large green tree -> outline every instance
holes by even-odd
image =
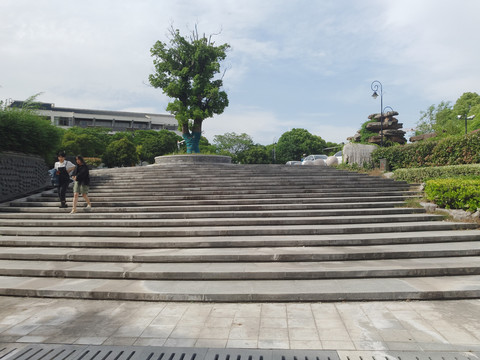
[[[228,105],[228,98],[226,92],[222,90],[223,82],[219,63],[226,58],[226,51],[230,48],[228,44],[216,46],[211,37],[200,36],[196,28],[188,39],[180,34],[179,30],[170,28],[170,44],[157,41],[151,49],[155,70],[154,74],[149,75],[149,83],[156,88],[161,88],[167,96],[174,99],[167,106],[167,110],[175,116],[187,145],[187,153],[198,153],[203,120],[217,114],[221,114]]]
[[[300,160],[305,153],[307,155],[312,154],[324,154],[324,150],[327,146],[325,141],[319,136],[314,135],[308,132],[306,129],[295,128],[282,134],[277,143],[276,152],[277,162],[282,163],[292,160]]]

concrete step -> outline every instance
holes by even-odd
[[[382,233],[315,235],[295,235],[243,236],[230,236],[200,237],[196,236],[172,237],[113,237],[57,236],[18,236],[6,235],[0,236],[0,247],[58,247],[120,249],[126,248],[131,249],[188,248],[247,247],[276,247],[347,246],[433,243],[477,241],[480,239],[480,230],[454,230],[446,229],[435,231],[394,232]]]
[[[305,199],[312,200],[316,198],[328,199],[329,198],[347,198],[358,197],[360,193],[348,192],[332,192],[323,194],[313,193],[282,193],[277,194],[263,193],[243,194],[239,193],[225,194],[206,194],[202,193],[187,195],[149,195],[145,193],[141,195],[127,195],[113,196],[115,195],[103,196],[95,194],[90,195],[91,200],[99,203],[120,202],[118,201],[127,202],[164,201],[186,201],[209,200],[215,200],[219,201],[226,200],[246,200],[251,199],[255,201],[270,199]],[[417,192],[399,192],[395,191],[389,192],[383,192],[369,191],[360,195],[363,197],[399,197],[418,196]],[[51,196],[49,197],[31,197],[26,199],[25,203],[48,202],[58,202],[58,198]]]
[[[373,184],[380,188],[387,187],[393,187],[401,189],[405,189],[412,186],[408,184],[382,180],[363,178],[345,178],[334,176],[330,178],[305,178],[301,179],[295,178],[287,179],[276,177],[266,178],[243,178],[239,177],[225,178],[212,177],[214,178],[203,177],[202,179],[186,179],[181,178],[175,179],[159,179],[158,177],[144,178],[135,181],[136,185],[144,187],[184,189],[212,188],[213,186],[228,188],[239,186],[246,189],[270,187],[273,188],[278,186],[283,187],[300,187],[311,188],[316,186],[322,188],[350,187],[357,185],[360,187],[367,188],[369,184]],[[124,188],[128,187],[132,180],[126,179],[125,180],[117,179],[106,180],[99,178],[94,178],[91,185],[100,188],[115,187]],[[180,184],[174,187],[175,181]]]
[[[336,224],[340,225],[347,224],[356,224],[399,223],[423,221],[438,221],[443,220],[444,216],[440,215],[421,213],[399,213],[395,214],[383,214],[374,216],[368,215],[344,216],[323,216],[311,217],[303,216],[281,217],[270,216],[268,217],[232,217],[226,218],[220,217],[216,218],[212,216],[205,218],[185,218],[181,217],[173,218],[113,218],[99,219],[92,216],[88,218],[78,218],[75,213],[65,218],[35,219],[2,219],[2,228],[11,227],[38,227],[43,226],[64,228],[65,227],[71,228],[87,226],[91,228],[98,227],[107,227],[124,228],[139,227],[143,228],[182,227],[192,227],[196,228],[205,227],[216,228],[234,226],[238,227],[245,226],[254,227],[273,226],[277,225],[281,226],[318,225],[316,226]]]
[[[405,214],[422,214],[426,211],[422,208],[411,208],[395,207],[397,208],[333,209],[321,209],[317,210],[313,209],[283,210],[261,210],[257,211],[237,210],[232,211],[221,208],[210,211],[169,211],[159,212],[156,207],[157,212],[99,212],[99,208],[92,209],[92,211],[79,212],[75,215],[75,219],[93,219],[97,220],[104,219],[171,219],[181,218],[183,219],[204,218],[250,218],[305,217],[320,217],[363,216]],[[31,219],[49,219],[58,220],[58,213],[28,213],[22,214],[22,220]],[[18,213],[9,212],[0,212],[0,219],[18,219]],[[193,208],[190,207],[190,210],[197,210]]]
[[[313,301],[355,301],[449,299],[464,299],[480,297],[480,275],[475,275],[455,276],[379,278],[305,280],[191,280],[180,281],[174,280],[97,279],[59,278],[4,276],[0,276],[0,295],[15,296],[28,296],[62,298],[125,300],[156,301],[185,301],[222,302],[269,302],[273,301],[286,302]]]
[[[436,276],[480,275],[480,257],[458,257],[456,258],[403,259],[366,261],[305,262],[271,263],[256,262],[242,263],[234,262],[214,263],[190,263],[186,264],[170,263],[106,262],[102,263],[90,262],[57,261],[48,263],[41,261],[12,261],[0,260],[0,276],[54,277],[59,278],[104,279],[170,280],[195,280],[199,281],[212,280],[291,280],[376,278]]]
[[[168,248],[160,249],[122,248],[117,249],[60,247],[32,247],[27,249],[15,247],[1,247],[0,252],[0,260],[34,260],[57,261],[98,262],[116,262],[177,263],[212,263],[233,262],[240,263],[261,262],[265,263],[288,262],[305,262],[305,267],[309,267],[308,262],[320,262],[360,260],[394,259],[452,257],[480,256],[480,245],[476,242],[469,241],[465,242],[455,242],[410,244],[343,246],[330,247],[326,246],[307,247],[235,247],[235,241],[227,248]],[[473,264],[470,260],[467,264]]]
[[[327,196],[317,197],[298,197],[292,194],[290,197],[280,198],[275,197],[267,198],[239,199],[240,198],[228,199],[217,199],[209,197],[205,199],[192,199],[180,198],[182,199],[154,200],[138,201],[134,200],[126,201],[117,198],[106,202],[97,202],[92,205],[95,207],[122,207],[145,206],[177,206],[184,202],[190,202],[189,206],[206,205],[238,205],[287,204],[296,203],[319,204],[342,203],[348,207],[351,203],[360,202],[388,202],[386,201],[401,202],[409,198],[416,198],[416,196],[401,195],[397,196],[377,196],[371,197],[367,196],[343,197],[331,197]],[[10,203],[10,207],[31,207],[58,206],[58,203],[53,201],[40,202],[16,201]],[[94,201],[94,196],[92,196],[92,201]]]
[[[132,212],[136,213],[157,212],[179,212],[202,211],[212,211],[216,212],[221,211],[265,211],[294,210],[323,210],[330,209],[334,210],[353,209],[390,208],[403,206],[404,201],[389,201],[345,203],[294,203],[286,201],[275,204],[268,203],[256,204],[236,204],[202,205],[196,204],[194,207],[190,205],[186,205],[176,202],[172,205],[146,206],[115,207],[103,206],[103,207],[96,203],[90,212],[95,214],[100,213],[125,213]],[[0,206],[0,213],[7,213],[22,214],[22,218],[25,213],[47,213],[51,214],[60,213],[68,213],[72,209],[58,209],[58,201],[56,204],[50,203],[44,207],[36,206],[29,207],[25,206],[20,207],[13,204],[9,206]],[[86,206],[80,198],[79,207]],[[66,204],[71,205],[71,198]]]
[[[98,237],[108,236],[129,237],[175,237],[196,236],[200,237],[213,236],[254,236],[277,235],[315,235],[338,234],[381,233],[424,231],[475,229],[478,225],[467,223],[457,223],[441,221],[427,221],[425,222],[372,223],[362,224],[306,225],[250,226],[234,226],[176,227],[132,227],[128,228],[112,227],[91,227],[87,224],[80,227],[53,227],[49,226],[33,227],[10,227],[0,226],[0,235],[33,236],[68,236],[75,237],[79,236]]]
[[[177,189],[164,187],[154,188],[144,188],[139,186],[134,189],[127,189],[107,187],[103,188],[99,187],[95,187],[95,195],[101,197],[128,197],[145,196],[146,190],[150,196],[162,196],[176,194],[183,194],[187,191],[196,194],[196,193],[214,195],[253,195],[276,194],[304,194],[313,195],[336,194],[356,194],[361,193],[376,194],[422,194],[418,191],[407,188],[402,188],[386,187],[381,189],[369,187],[348,187],[341,188],[337,187],[333,188],[321,187],[312,188],[278,187],[272,188],[267,187],[243,188],[238,187],[226,188],[210,187],[206,188],[185,189],[181,191]],[[41,198],[49,198],[58,196],[56,190],[54,192],[41,194]],[[38,197],[31,196],[27,199],[37,199]]]

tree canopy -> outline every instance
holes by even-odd
[[[135,145],[133,142],[126,138],[121,138],[121,139],[112,141],[107,147],[104,154],[102,158],[103,161],[107,167],[111,167],[134,166],[138,161],[138,156]]]
[[[295,128],[282,134],[277,143],[276,152],[277,162],[282,163],[292,160],[300,160],[304,154],[324,154],[324,150],[327,146],[325,141],[320,137],[312,134],[304,129]]]
[[[215,135],[213,141],[219,150],[223,150],[228,152],[233,155],[237,155],[241,152],[246,150],[255,145],[251,137],[245,133],[239,134],[234,133],[236,132],[230,132],[223,135]]]
[[[421,111],[421,116],[416,128],[415,135],[435,133],[439,136],[460,135],[465,133],[465,117],[476,116],[470,120],[466,120],[467,126],[467,133],[480,128],[480,96],[476,93],[467,92],[460,97],[453,106],[448,102],[443,101],[436,106],[432,105],[425,111]]]
[[[157,41],[151,49],[155,73],[149,75],[149,83],[156,88],[161,88],[166,95],[174,100],[167,104],[167,110],[174,115],[187,143],[192,139],[192,133],[201,133],[203,120],[217,114],[221,114],[228,105],[228,98],[226,92],[220,89],[223,85],[222,77],[217,76],[220,72],[220,62],[226,58],[226,51],[230,48],[228,44],[216,46],[211,35],[208,39],[205,35],[200,36],[196,28],[188,39],[181,35],[178,29],[170,28],[170,44]],[[197,150],[200,136],[195,136]]]

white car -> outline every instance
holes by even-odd
[[[338,161],[338,164],[342,164],[343,159],[343,155],[342,151],[339,151],[333,155],[337,158]]]
[[[318,160],[316,159],[321,159],[325,161],[329,158],[327,157],[329,156],[321,154],[323,155],[309,155],[305,157],[302,161],[302,165],[309,165],[313,163],[313,161]]]
[[[303,163],[300,161],[290,161],[286,162],[286,165],[300,165]]]

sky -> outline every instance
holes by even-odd
[[[356,133],[371,114],[381,112],[381,98],[373,99],[371,85],[376,79],[382,83],[384,107],[389,106],[399,113],[397,117],[409,137],[424,110],[445,100],[454,103],[465,92],[480,92],[479,0],[472,0],[162,0],[0,0],[0,100],[24,100],[40,92],[36,100],[62,107],[164,113],[170,98],[148,84],[148,77],[154,70],[150,49],[157,40],[169,42],[168,29],[173,26],[187,37],[196,26],[201,34],[212,35],[216,45],[227,43],[231,46],[222,64],[224,85],[230,103],[223,113],[203,121],[203,134],[212,143],[215,136],[231,132],[250,135],[255,143],[266,145],[276,142],[283,133],[294,128],[305,129],[327,141],[340,143]]]

